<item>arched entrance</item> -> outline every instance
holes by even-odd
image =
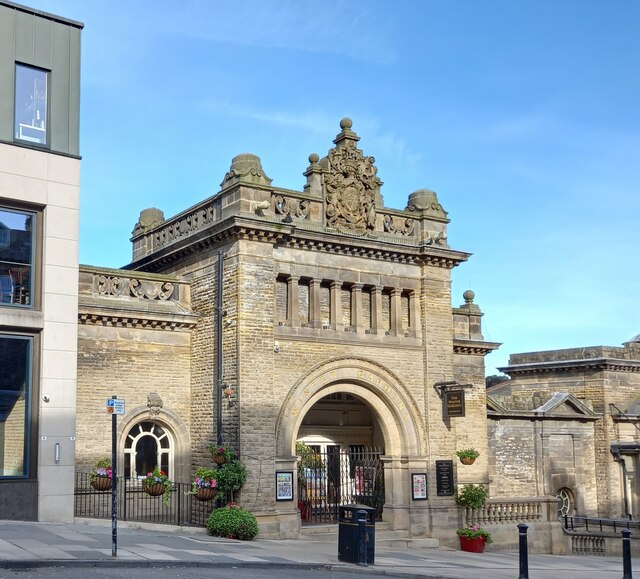
[[[378,460],[383,464],[383,474],[378,476],[384,489],[384,520],[391,522],[392,528],[408,528],[408,509],[409,469],[413,462],[422,460],[423,469],[426,446],[424,423],[415,401],[408,390],[394,374],[371,360],[349,356],[317,365],[293,385],[281,410],[276,431],[277,435],[276,444],[280,462],[284,465],[288,457],[296,457],[296,441],[302,440],[312,447],[315,439],[317,449],[327,453],[320,464],[326,471],[320,475],[325,477],[324,492],[329,500],[329,475],[330,463],[344,469],[338,483],[340,495],[334,490],[334,498],[341,501],[346,479],[353,489],[364,489],[364,480],[356,470],[359,450],[368,445],[378,448]],[[350,432],[347,422],[356,416],[360,417],[361,424],[353,424]],[[294,458],[292,463],[297,473],[301,462]],[[329,450],[332,445],[340,449]]]
[[[333,523],[337,520],[339,505],[344,504],[363,504],[376,508],[378,519],[381,519],[384,501],[384,471],[381,458],[384,454],[384,442],[376,416],[372,413],[363,399],[347,392],[337,392],[323,397],[306,413],[300,426],[296,443],[298,504],[303,525],[310,524]]]

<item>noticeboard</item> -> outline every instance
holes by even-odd
[[[453,461],[449,460],[436,460],[436,490],[437,496],[451,496],[455,495],[454,477]]]

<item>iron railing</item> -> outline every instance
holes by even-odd
[[[303,525],[330,523],[337,523],[339,506],[347,504],[362,504],[375,508],[377,520],[381,520],[384,501],[384,470],[380,458],[382,450],[373,448],[366,448],[360,445],[351,445],[348,451],[342,450],[337,446],[328,448],[322,452],[318,449],[298,455],[298,505]]]
[[[127,479],[118,477],[117,484],[118,518],[123,520],[202,527],[206,526],[207,520],[213,509],[226,503],[226,501],[212,501],[204,502],[187,493],[191,490],[191,484],[173,482],[173,491],[165,507],[162,496],[149,496],[143,489],[141,481],[136,479]],[[90,473],[76,473],[74,515],[78,517],[99,518],[111,519],[112,491],[98,491],[92,487]]]
[[[599,533],[619,536],[619,532],[623,529],[640,529],[640,521],[599,518],[564,515],[564,530],[579,533]]]

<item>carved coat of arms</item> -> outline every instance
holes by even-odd
[[[375,158],[364,156],[361,151],[357,149],[355,141],[350,139],[344,139],[339,145],[331,149],[326,159],[327,167],[324,177],[324,181],[326,189],[326,216],[328,226],[351,233],[363,234],[375,229],[376,214],[375,209],[375,203],[376,193],[381,183],[376,174],[378,169],[374,166]]]

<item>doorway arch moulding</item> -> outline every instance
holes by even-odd
[[[295,440],[304,416],[317,401],[332,393],[345,392],[363,399],[377,415],[382,429],[385,442],[385,454],[392,456],[425,456],[427,447],[424,421],[415,400],[397,377],[389,370],[377,363],[364,358],[350,356],[331,359],[318,364],[298,380],[289,391],[281,409],[276,428],[276,447],[278,456],[285,457],[294,455]]]

